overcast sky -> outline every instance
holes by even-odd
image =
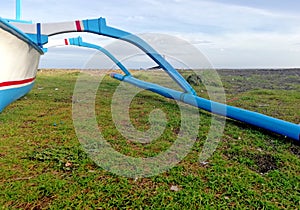
[[[92,0],[87,1],[81,0],[23,0],[22,18],[36,22],[52,22],[92,18],[105,17],[109,26],[113,26],[135,34],[148,33],[168,34],[186,40],[199,49],[210,61],[215,68],[267,68],[300,67],[300,1],[294,0],[175,0],[158,1],[154,0],[112,0],[108,1]],[[40,67],[47,68],[70,68],[83,67],[86,62],[96,51],[74,48],[57,47],[49,49],[48,53],[42,57]],[[2,0],[0,10],[0,17],[14,18],[14,0]],[[84,39],[102,45],[107,45],[111,41],[100,37],[84,34]],[[59,36],[51,38],[50,41],[76,35]]]

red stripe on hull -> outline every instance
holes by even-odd
[[[68,45],[68,39],[63,40],[65,41],[65,45]]]
[[[34,78],[30,78],[28,79],[16,81],[12,81],[4,82],[0,83],[0,87],[11,86],[16,85],[20,85],[32,82],[36,79]]]
[[[76,23],[76,27],[77,31],[81,32],[82,30],[81,25],[79,20],[78,20],[74,23]]]

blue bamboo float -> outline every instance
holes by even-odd
[[[159,85],[139,80],[131,76],[126,76],[119,74],[111,74],[112,77],[120,81],[126,82],[136,86],[140,88],[148,90],[161,95],[168,98],[183,102],[202,109],[212,113],[227,117],[236,120],[250,124],[273,132],[293,139],[299,141],[300,135],[300,125],[299,125],[275,118],[255,112],[220,103],[216,102],[206,99],[190,94],[163,87]]]

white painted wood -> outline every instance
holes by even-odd
[[[0,27],[0,83],[12,81],[17,81],[32,78],[36,76],[40,55],[40,53],[31,45],[20,39],[13,34],[5,30],[4,28]]]

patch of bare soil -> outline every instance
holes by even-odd
[[[300,157],[300,144],[298,143],[299,144],[292,145],[290,148],[290,150],[291,152],[299,157]]]
[[[236,161],[243,164],[247,165],[247,167],[254,171],[261,174],[265,174],[269,172],[280,168],[280,164],[278,158],[275,157],[270,154],[250,153],[251,152],[242,151],[236,152],[238,151],[233,152],[228,151],[226,155],[229,159]]]
[[[278,166],[276,158],[268,154],[265,154],[261,155],[255,155],[254,160],[256,164],[257,168],[256,166],[255,170],[262,174],[268,173],[270,171],[278,169]]]

